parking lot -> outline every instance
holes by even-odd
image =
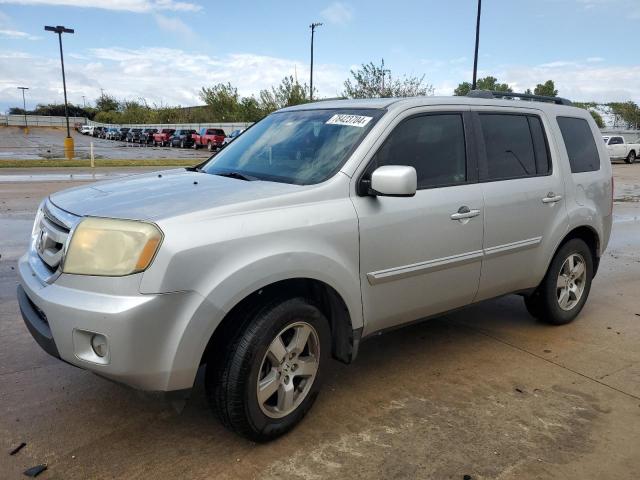
[[[38,477],[46,479],[100,478],[357,478],[427,478],[450,479],[585,478],[635,478],[640,470],[640,291],[640,165],[615,164],[614,230],[585,308],[575,323],[555,328],[539,323],[527,314],[521,298],[513,295],[486,302],[365,341],[355,364],[347,366],[333,361],[324,390],[306,420],[288,435],[272,443],[258,446],[225,430],[209,412],[200,380],[185,410],[179,415],[161,398],[138,393],[51,358],[38,347],[21,320],[15,296],[17,258],[25,251],[34,214],[40,200],[49,193],[87,181],[86,170],[73,170],[76,180],[57,181],[63,177],[36,177],[9,180],[5,175],[25,175],[23,170],[0,172],[0,465],[0,478],[20,478],[27,467],[46,463],[49,469]],[[157,155],[197,155],[193,150],[149,149]],[[113,149],[125,159],[146,148],[121,146]],[[44,144],[52,133],[37,132],[30,139]],[[7,453],[23,441],[27,445],[13,457]],[[102,169],[98,173],[114,175],[128,172]]]
[[[189,159],[204,160],[211,154],[205,149],[200,150],[173,148],[164,148],[102,139],[80,134],[73,129],[71,133],[74,140],[76,158],[85,159],[90,159],[90,143],[94,144],[94,158],[99,159]],[[65,158],[63,142],[67,129],[45,127],[31,128],[27,136],[20,127],[1,127],[0,160],[6,159],[17,160],[44,159],[54,159]]]

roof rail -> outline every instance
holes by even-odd
[[[468,97],[490,99],[509,97],[507,98],[519,98],[523,100],[538,101],[549,102],[561,105],[571,106],[572,102],[570,100],[560,97],[556,97],[514,92],[508,92],[484,90],[471,90],[467,95]]]

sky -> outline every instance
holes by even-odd
[[[0,0],[0,112],[23,103],[18,86],[27,86],[27,108],[39,103],[62,103],[63,96],[57,35],[44,31],[44,25],[61,25],[75,29],[75,34],[63,36],[68,98],[74,104],[92,104],[102,91],[121,99],[145,99],[151,105],[200,105],[199,88],[229,81],[244,95],[251,95],[278,83],[287,74],[309,83],[310,22],[324,22],[315,32],[314,84],[322,98],[340,96],[351,69],[368,62],[384,63],[394,76],[423,75],[425,83],[433,85],[436,95],[451,95],[460,81],[471,81],[475,32],[476,0],[325,0],[212,2],[201,0]],[[519,92],[553,78],[560,95],[577,101],[640,101],[640,59],[637,39],[640,31],[640,0],[483,0],[478,76],[493,75]],[[626,35],[624,25],[635,25],[634,35]]]

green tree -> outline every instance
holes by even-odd
[[[640,125],[640,109],[637,104],[631,101],[625,102],[614,102],[607,104],[614,116],[614,127],[621,126],[626,128],[637,129]]]
[[[292,76],[287,76],[282,79],[279,85],[260,91],[260,105],[264,113],[269,113],[277,109],[309,102],[309,88],[307,84],[301,84]]]
[[[229,83],[226,84],[220,83],[211,87],[202,87],[199,96],[208,106],[210,106],[216,121],[236,121],[240,115],[240,97],[236,88]]]
[[[378,98],[401,97],[433,95],[434,90],[432,85],[424,83],[424,75],[420,77],[404,75],[402,78],[394,78],[390,70],[384,68],[384,62],[379,66],[371,62],[367,64],[362,64],[361,68],[355,70],[351,70],[352,79],[347,79],[344,83],[344,89],[343,96],[349,98]]]
[[[595,102],[572,102],[575,107],[586,109],[589,112],[599,128],[604,128],[605,124],[603,119],[599,112],[596,109],[601,106]]]
[[[96,105],[95,109],[99,112],[114,111],[118,111],[120,108],[120,104],[115,97],[109,95],[103,92],[95,101]]]
[[[539,84],[535,86],[534,93],[536,95],[540,95],[554,97],[558,96],[558,90],[555,89],[555,85],[553,80],[548,80],[543,84]]]
[[[477,79],[476,88],[478,90],[484,90],[506,92],[512,93],[514,91],[505,83],[499,83],[497,78],[490,76]],[[471,90],[472,84],[468,82],[461,82],[454,91],[454,95],[459,96],[466,96]]]

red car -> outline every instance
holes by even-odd
[[[162,146],[169,145],[169,140],[175,131],[175,129],[163,129],[158,132],[153,134],[153,146]]]
[[[198,133],[192,135],[193,140],[194,138],[193,148],[196,149],[200,147],[206,146],[209,151],[221,149],[225,138],[225,134],[223,130],[218,128],[201,128]]]

